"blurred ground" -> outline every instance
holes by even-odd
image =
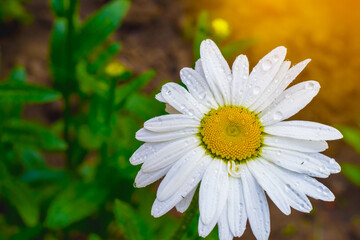
[[[253,66],[260,58],[274,47],[281,44],[289,48],[288,59],[295,63],[310,57],[313,61],[297,81],[312,79],[318,80],[322,86],[319,96],[302,112],[296,118],[318,121],[331,124],[340,123],[354,123],[356,118],[360,116],[360,88],[358,82],[360,70],[359,49],[358,45],[360,36],[358,27],[360,15],[355,13],[358,6],[351,6],[352,1],[346,0],[341,6],[333,1],[314,1],[307,0],[303,3],[313,7],[304,9],[279,1],[277,5],[265,0],[263,6],[252,0],[240,8],[234,0],[215,5],[211,0],[205,6],[212,11],[213,16],[226,18],[232,26],[235,38],[259,37],[259,42],[246,51]],[[191,66],[192,57],[191,44],[182,38],[182,26],[186,13],[195,13],[197,8],[184,7],[179,1],[153,0],[134,0],[123,25],[114,37],[122,41],[123,49],[119,58],[125,65],[138,73],[152,68],[158,72],[157,76],[145,91],[155,90],[163,80],[177,80],[179,71],[182,67]],[[272,226],[271,239],[302,239],[351,240],[360,239],[360,191],[339,173],[323,181],[337,196],[336,203],[329,203],[313,200],[315,210],[313,214],[307,215],[296,212],[289,216],[284,215],[271,203],[271,216]],[[52,25],[52,17],[46,0],[31,0],[27,8],[34,17],[33,23],[26,25],[11,24],[0,28],[0,41],[2,57],[2,69],[0,76],[4,77],[15,64],[22,64],[27,68],[29,81],[47,84],[51,84],[47,69],[47,44]],[[61,103],[56,103],[30,108],[26,112],[26,117],[40,119],[50,122],[59,117],[61,113]],[[339,141],[331,144],[328,153],[340,162],[358,162],[358,157],[351,148]],[[106,1],[100,0],[82,0],[81,17],[86,16]],[[242,239],[254,239],[249,228]],[[305,21],[297,21],[296,17],[302,17]],[[204,7],[200,1],[194,3]],[[286,12],[290,8],[292,12]]]

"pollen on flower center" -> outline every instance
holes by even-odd
[[[263,139],[263,128],[257,116],[252,112],[243,107],[231,106],[225,106],[218,109],[213,109],[202,119],[199,134],[203,144],[210,154],[227,161],[243,161],[259,155]]]

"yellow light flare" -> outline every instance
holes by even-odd
[[[278,46],[286,46],[288,50],[287,59],[292,59],[292,65],[308,58],[312,59],[310,65],[297,79],[294,83],[313,78],[321,84],[322,90],[312,105],[300,112],[298,116],[330,124],[354,122],[360,114],[360,109],[357,105],[360,101],[360,86],[359,82],[360,70],[360,1],[354,0],[347,0],[341,1],[329,0],[224,0],[220,2],[215,0],[206,0],[193,1],[185,0],[188,14],[196,17],[198,12],[207,10],[212,17],[225,19],[232,29],[231,40],[255,38],[259,41],[245,51],[250,60],[250,65],[254,66],[259,59],[272,49]]]

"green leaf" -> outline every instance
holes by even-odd
[[[122,47],[120,43],[114,43],[108,46],[99,54],[98,55],[96,59],[88,65],[88,72],[93,74],[100,70],[101,69],[103,69],[106,65],[108,63],[118,54]]]
[[[21,176],[21,180],[25,182],[35,182],[35,181],[39,182],[44,181],[42,182],[47,182],[54,181],[62,179],[65,175],[65,173],[64,171],[48,169],[31,169],[33,170],[29,170],[26,172]]]
[[[38,225],[34,227],[23,228],[19,230],[19,232],[12,236],[11,236],[9,240],[32,240],[37,238],[41,233],[41,232],[43,229],[41,225]]]
[[[87,217],[96,212],[99,207],[104,201],[107,195],[107,190],[95,184],[75,183],[77,184],[72,183],[71,185],[57,195],[54,200],[49,207],[47,215],[45,221],[45,225],[50,228],[56,229],[65,227],[73,223],[81,220]]]
[[[88,240],[101,240],[101,237],[96,234],[93,233],[88,236]]]
[[[93,75],[89,74],[87,70],[87,66],[85,61],[82,61],[77,65],[76,70],[77,78],[79,81],[79,86],[81,91],[89,95],[89,94],[94,93],[98,94],[99,96],[106,97],[109,90],[109,84],[104,81],[100,78]]]
[[[0,138],[2,142],[8,142],[19,145],[29,146],[33,146],[38,147],[45,150],[62,150],[66,149],[66,143],[61,139],[53,134],[50,130],[36,123],[26,121],[22,120],[14,120],[9,121],[2,126],[1,131],[1,136]]]
[[[140,117],[143,120],[147,120],[155,116],[162,115],[166,113],[164,109],[165,109],[165,104],[159,102],[152,96],[147,96],[139,93],[135,93],[128,98],[125,107],[125,109]]]
[[[14,103],[10,104],[3,104],[3,105],[0,111],[1,111],[1,115],[0,119],[5,120],[5,119],[16,118],[20,118],[21,116],[22,109],[23,107],[21,103]],[[13,69],[9,75],[6,80],[6,84],[17,85],[23,85],[26,81],[26,72],[24,68],[20,66],[18,66]]]
[[[66,41],[68,28],[67,24],[66,19],[61,18],[57,19],[56,18],[53,28],[50,39],[50,47],[49,52],[50,50],[49,61],[50,59],[49,65],[51,72],[52,76],[56,82],[60,83],[64,83],[67,78],[67,70],[66,66],[67,62],[66,55]]]
[[[33,193],[29,187],[16,179],[11,177],[3,164],[0,164],[0,169],[1,175],[0,184],[2,196],[8,200],[9,202],[17,211],[25,224],[30,227],[36,226],[38,224],[40,211],[39,206],[34,197]]]
[[[346,126],[337,126],[337,127],[343,135],[344,141],[357,151],[359,154],[360,152],[360,131],[357,129],[352,127]]]
[[[127,240],[135,240],[148,239],[152,239],[151,235],[153,235],[150,230],[143,221],[138,214],[134,211],[130,205],[126,203],[119,200],[115,200],[114,212],[117,222],[119,228]]]
[[[150,70],[138,76],[129,83],[125,84],[121,86],[116,89],[115,97],[116,109],[121,109],[124,105],[128,97],[133,94],[137,92],[147,85],[150,80],[154,77],[156,73],[154,70]]]
[[[29,84],[20,84],[22,85],[16,84],[17,85],[11,84],[0,84],[0,103],[5,104],[15,104],[19,103],[23,104],[28,103],[43,103],[53,101],[59,99],[61,96],[59,92],[55,91],[39,85]]]
[[[65,17],[66,13],[66,9],[65,5],[69,5],[68,0],[50,0],[50,4],[51,8],[56,16],[59,17]]]
[[[341,163],[342,171],[342,172],[346,178],[347,178],[353,183],[359,187],[360,187],[360,166],[354,164],[348,163],[343,163],[342,165]]]
[[[238,55],[243,51],[252,45],[257,42],[257,39],[243,39],[245,40],[240,40],[232,42],[222,47],[221,46],[221,51],[224,57],[227,58],[234,57],[232,56]]]
[[[19,66],[17,67],[16,67],[12,70],[7,79],[8,82],[12,84],[22,84],[26,82],[26,71],[23,67]]]
[[[98,46],[106,40],[112,32],[113,32],[118,28],[128,9],[130,4],[129,0],[116,0],[111,2],[97,12],[86,20],[80,30],[77,40],[75,50],[76,48],[76,53],[75,59],[79,59],[86,56],[94,50],[94,48]]]
[[[200,57],[200,48],[201,42],[209,37],[211,30],[210,26],[210,22],[208,14],[206,11],[202,11],[199,15],[197,21],[197,22],[194,39],[193,46],[194,61],[198,60]]]

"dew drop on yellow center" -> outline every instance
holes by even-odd
[[[257,116],[252,112],[247,110],[246,108],[234,106],[226,106],[218,109],[213,109],[202,119],[199,133],[202,141],[206,149],[213,155],[224,160],[243,161],[259,155],[263,138],[262,134],[263,132],[263,128]]]

